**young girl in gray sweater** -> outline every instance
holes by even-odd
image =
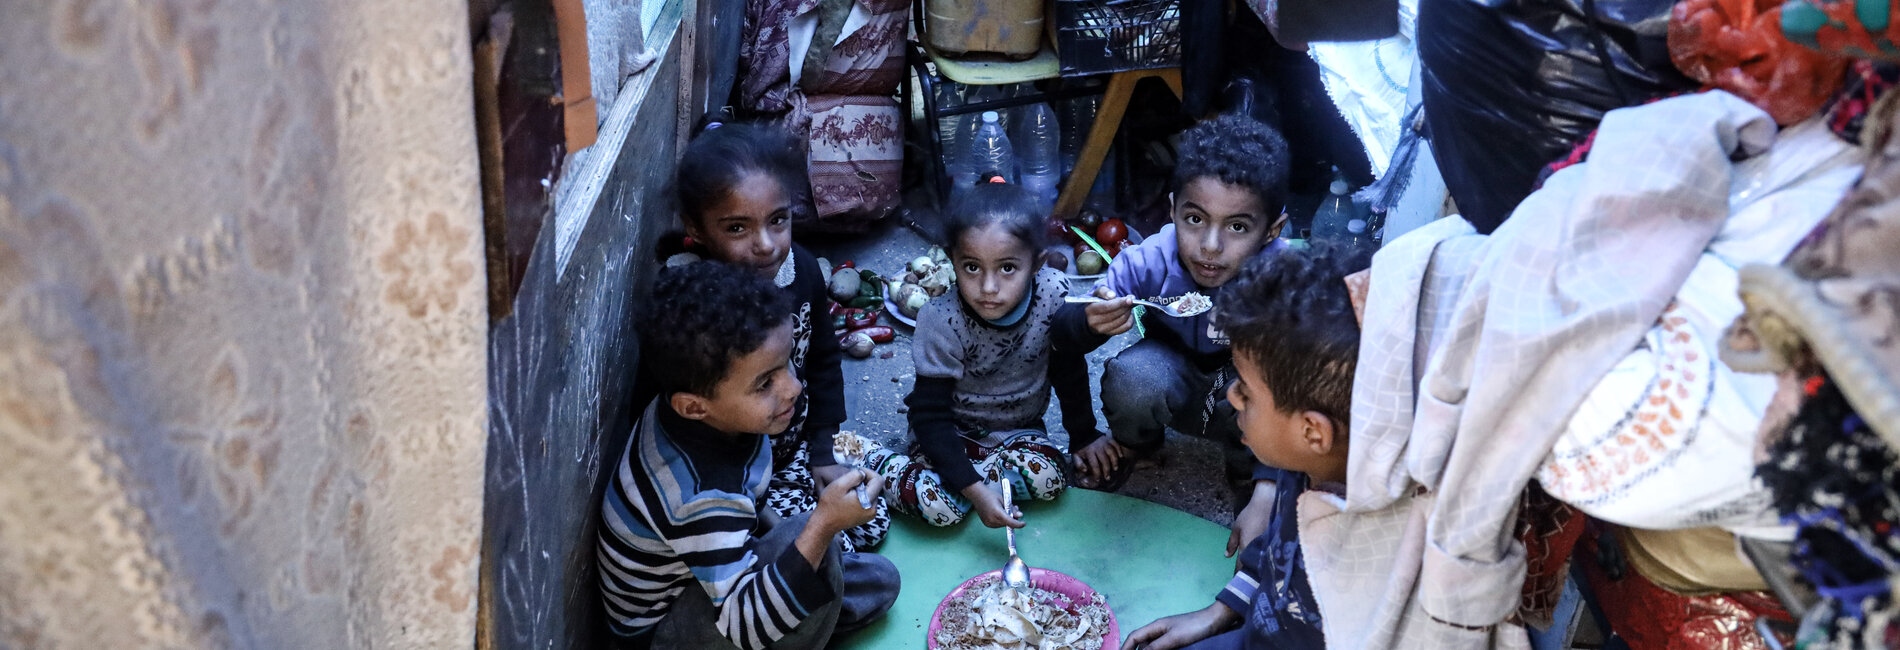
[[[1091,405],[1089,381],[1083,347],[1054,332],[1058,313],[1082,307],[1065,303],[1070,284],[1063,273],[1040,264],[1046,231],[1032,195],[1018,186],[982,183],[952,209],[946,230],[947,252],[956,269],[957,290],[934,299],[919,312],[913,350],[917,382],[907,401],[913,441],[909,457],[875,450],[864,460],[887,478],[891,507],[939,526],[956,525],[973,509],[987,527],[1023,526],[1019,513],[1004,509],[1000,481],[1012,481],[1016,494],[1043,500],[1055,499],[1066,487],[1064,454],[1049,438],[1043,423],[1052,388],[1061,402],[1063,427],[1069,432],[1071,449],[1078,449],[1100,437]]]

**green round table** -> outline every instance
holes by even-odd
[[[1017,549],[1027,564],[1072,575],[1104,595],[1124,635],[1158,618],[1205,608],[1233,575],[1234,561],[1224,556],[1228,530],[1198,517],[1150,502],[1091,490],[1069,489],[1055,501],[1022,503],[1026,527],[1017,531]],[[877,552],[893,561],[901,573],[900,597],[885,617],[846,639],[839,647],[847,649],[924,648],[927,629],[937,605],[953,588],[975,575],[1001,568],[1009,556],[1003,531],[984,526],[973,517],[954,527],[937,528],[893,511],[890,534]]]

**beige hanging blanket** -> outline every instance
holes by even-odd
[[[307,0],[297,2],[40,0],[6,3],[0,27],[0,298],[0,648],[466,648],[473,647],[486,411],[484,287],[466,3],[445,1]]]

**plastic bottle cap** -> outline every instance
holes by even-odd
[[[995,111],[985,111],[982,115],[982,121],[986,123],[996,123],[1000,120],[998,113]]]
[[[1349,188],[1347,184],[1344,180],[1334,180],[1330,185],[1329,189],[1331,194],[1338,195],[1343,195],[1347,193]]]
[[[1355,234],[1363,233],[1367,225],[1366,220],[1354,218],[1350,220],[1347,224],[1348,231]]]

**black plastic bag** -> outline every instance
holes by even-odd
[[[1482,232],[1493,231],[1532,189],[1541,168],[1572,149],[1597,126],[1604,112],[1697,87],[1675,69],[1668,54],[1666,36],[1672,0],[1421,0],[1417,49],[1422,65],[1424,114],[1433,151],[1452,198],[1463,216]]]

